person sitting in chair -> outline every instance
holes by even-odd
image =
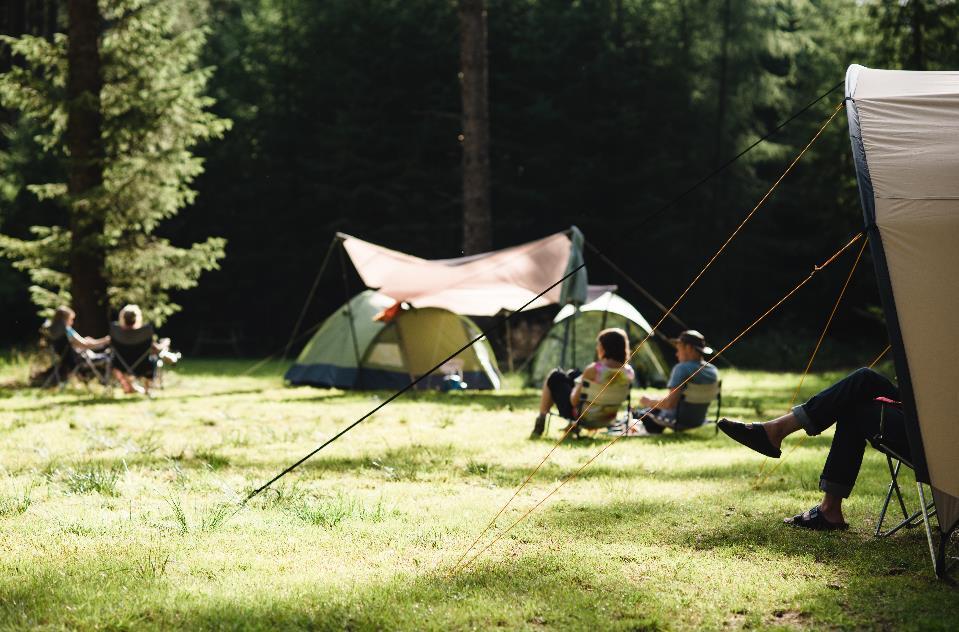
[[[542,389],[540,406],[530,438],[539,438],[544,431],[547,416],[554,403],[560,415],[572,424],[579,421],[578,425],[591,428],[604,427],[614,420],[619,408],[628,396],[628,390],[635,377],[633,368],[626,363],[629,353],[629,340],[625,331],[617,327],[601,331],[597,337],[596,352],[598,360],[588,366],[581,372],[577,370],[565,371],[556,368],[547,376]],[[611,394],[625,390],[615,404],[584,400],[584,388],[595,388],[594,398],[600,397],[600,391]]]
[[[899,390],[892,382],[871,369],[861,368],[792,409],[788,414],[764,423],[746,423],[725,419],[718,422],[719,429],[736,441],[770,458],[780,458],[783,438],[801,429],[811,436],[818,435],[835,423],[836,429],[820,478],[819,487],[824,493],[822,501],[816,506],[803,513],[784,520],[787,524],[817,530],[848,529],[842,510],[842,501],[850,496],[862,463],[866,441],[876,442],[881,432],[882,443],[904,458],[911,460],[903,414],[897,406],[884,406],[884,402],[898,404]]]
[[[72,348],[78,352],[89,350],[93,351],[102,349],[108,345],[110,340],[108,335],[101,338],[93,338],[81,335],[72,327],[75,321],[76,315],[75,311],[69,307],[61,305],[57,308],[51,321],[50,330],[58,326],[62,326],[66,334],[68,340]]]
[[[31,383],[41,386],[45,386],[62,384],[73,372],[80,369],[82,378],[95,377],[100,378],[99,365],[105,364],[107,355],[98,352],[109,343],[109,337],[95,338],[80,335],[73,327],[76,316],[75,310],[62,304],[55,311],[52,317],[44,322],[41,328],[43,343],[50,346],[53,357],[52,366],[31,376]]]
[[[697,419],[690,423],[676,418],[682,396],[682,386],[686,383],[709,385],[718,384],[719,373],[715,366],[705,360],[705,356],[712,354],[713,349],[707,346],[703,334],[695,330],[687,330],[671,341],[676,349],[677,364],[673,367],[667,385],[671,392],[664,398],[645,395],[640,396],[639,402],[641,407],[633,411],[634,418],[642,420],[643,429],[639,433],[660,434],[667,428],[679,431],[699,426],[705,421],[705,409],[702,419]]]
[[[144,382],[143,388],[133,382],[125,367],[114,365],[113,372],[123,391],[128,394],[135,392],[146,393],[149,389],[159,360],[175,365],[181,354],[170,352],[170,338],[162,338],[151,342],[149,349],[149,355],[140,361],[145,365],[141,376]],[[142,310],[136,304],[128,304],[120,310],[117,324],[120,332],[140,330],[143,326]],[[152,337],[152,329],[148,335]],[[129,360],[131,364],[136,360]]]

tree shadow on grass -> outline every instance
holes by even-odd
[[[423,403],[438,404],[460,408],[478,407],[487,410],[529,411],[532,420],[538,401],[538,395],[521,393],[469,392],[444,393],[434,390],[421,391],[413,390],[403,394],[396,401],[408,403]],[[285,403],[305,403],[317,401],[327,401],[334,398],[353,399],[360,401],[375,399],[377,403],[386,400],[398,391],[341,391],[333,389],[315,389],[318,393],[313,396],[283,398],[277,401]]]
[[[216,579],[203,583],[201,568],[188,589],[163,575],[151,576],[150,567],[142,565],[141,555],[126,549],[100,555],[78,553],[66,569],[46,561],[0,579],[0,625],[18,628],[50,626],[85,629],[97,627],[207,630],[238,629],[380,630],[385,629],[525,629],[546,626],[562,629],[610,629],[652,631],[670,628],[653,610],[653,596],[633,590],[619,578],[585,564],[570,564],[570,556],[551,552],[523,557],[506,564],[481,565],[467,573],[450,576],[436,569],[417,574],[401,573],[366,583],[304,582],[295,590],[278,591],[267,581],[263,588],[239,595],[221,592]],[[201,591],[193,589],[198,582],[206,587]]]
[[[898,549],[863,553],[861,544],[846,536],[825,540],[826,545],[803,546],[756,528],[719,530],[720,546],[740,546],[728,552],[732,563],[746,555],[795,565],[802,588],[780,601],[758,586],[758,598],[743,608],[730,586],[714,585],[712,595],[694,595],[691,604],[677,600],[677,592],[689,588],[644,570],[646,549],[619,548],[620,556],[609,558],[591,549],[590,530],[584,530],[581,516],[563,516],[552,525],[568,538],[568,545],[556,550],[556,533],[541,546],[527,537],[524,552],[497,559],[481,558],[460,572],[429,568],[354,581],[313,575],[291,585],[275,584],[266,577],[261,585],[242,592],[229,590],[237,582],[254,586],[252,571],[244,571],[246,556],[238,551],[235,565],[192,563],[186,585],[163,562],[171,552],[106,545],[93,552],[78,548],[65,565],[52,558],[19,565],[0,578],[0,625],[15,628],[52,626],[69,628],[248,629],[374,630],[387,629],[526,629],[530,628],[656,630],[690,627],[722,627],[723,618],[747,615],[757,626],[832,627],[899,629],[953,629],[959,617],[959,604],[953,589],[935,581]],[[697,544],[677,543],[668,531],[659,534],[670,548],[657,554],[681,562],[684,573],[696,584],[711,585],[710,571],[699,571],[698,556],[717,551],[716,540],[704,539]],[[633,515],[652,518],[667,507],[632,507]],[[593,522],[594,528],[617,529],[621,523]],[[826,618],[838,611],[839,621]]]
[[[269,390],[265,388],[253,388],[222,391],[176,395],[159,394],[151,400],[147,400],[140,396],[130,396],[104,397],[94,396],[86,398],[52,402],[38,406],[22,407],[7,409],[0,412],[16,413],[27,412],[38,412],[52,409],[69,408],[78,408],[96,406],[108,406],[137,403],[145,401],[151,401],[155,403],[160,403],[174,401],[187,401],[229,396],[257,394]]]

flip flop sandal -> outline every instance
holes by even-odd
[[[839,523],[831,522],[822,515],[819,506],[816,506],[804,513],[788,518],[784,519],[784,523],[792,526],[819,531],[844,530],[849,528],[848,524],[844,522]]]
[[[779,458],[782,454],[780,449],[776,448],[771,442],[762,424],[752,423],[747,424],[723,418],[717,423],[717,427],[734,440],[759,453],[772,458]]]

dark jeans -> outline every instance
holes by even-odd
[[[546,377],[546,386],[550,392],[555,405],[560,416],[567,419],[572,420],[576,419],[577,414],[571,403],[570,398],[575,384],[575,380],[582,372],[576,369],[568,371],[560,369],[555,369]]]
[[[880,420],[884,418],[881,442],[908,459],[910,453],[901,411],[895,406],[886,406],[883,414],[883,404],[875,401],[876,396],[899,400],[898,388],[883,376],[869,369],[861,368],[814,396],[804,404],[795,407],[793,411],[807,434],[815,436],[835,424],[836,430],[820,480],[820,489],[827,493],[845,498],[850,495],[861,467],[866,441],[874,442],[880,434]]]

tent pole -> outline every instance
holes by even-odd
[[[579,315],[579,306],[574,305],[575,310],[574,315],[572,318],[572,326],[571,349],[571,356],[572,368],[577,368],[576,351],[576,321]]]
[[[322,261],[321,265],[301,311],[283,353],[284,358],[288,357],[292,346],[295,341],[300,328],[308,310],[314,298],[320,280],[329,262],[334,248],[342,242],[341,237],[337,234],[331,242]]]
[[[505,332],[506,336],[506,344],[507,360],[508,370],[510,373],[514,372],[513,354],[512,350],[511,335],[511,328],[510,321],[506,320]]]
[[[566,362],[567,351],[569,339],[569,335],[570,325],[569,319],[566,319],[564,329],[563,342],[561,350],[560,367],[564,369],[568,368]]]
[[[608,266],[619,275],[648,300],[664,313],[668,312],[668,308],[654,297],[644,288],[617,265],[596,248],[591,242],[584,240],[585,245],[595,254]],[[689,329],[691,328],[673,313],[669,312],[669,317],[676,323],[684,329]]]
[[[345,259],[344,248],[341,247],[339,253],[344,291],[346,299],[346,307],[357,370],[357,378],[356,387],[361,387],[362,379],[362,369],[357,337],[355,329],[353,311],[352,313],[351,300],[347,271]]]

